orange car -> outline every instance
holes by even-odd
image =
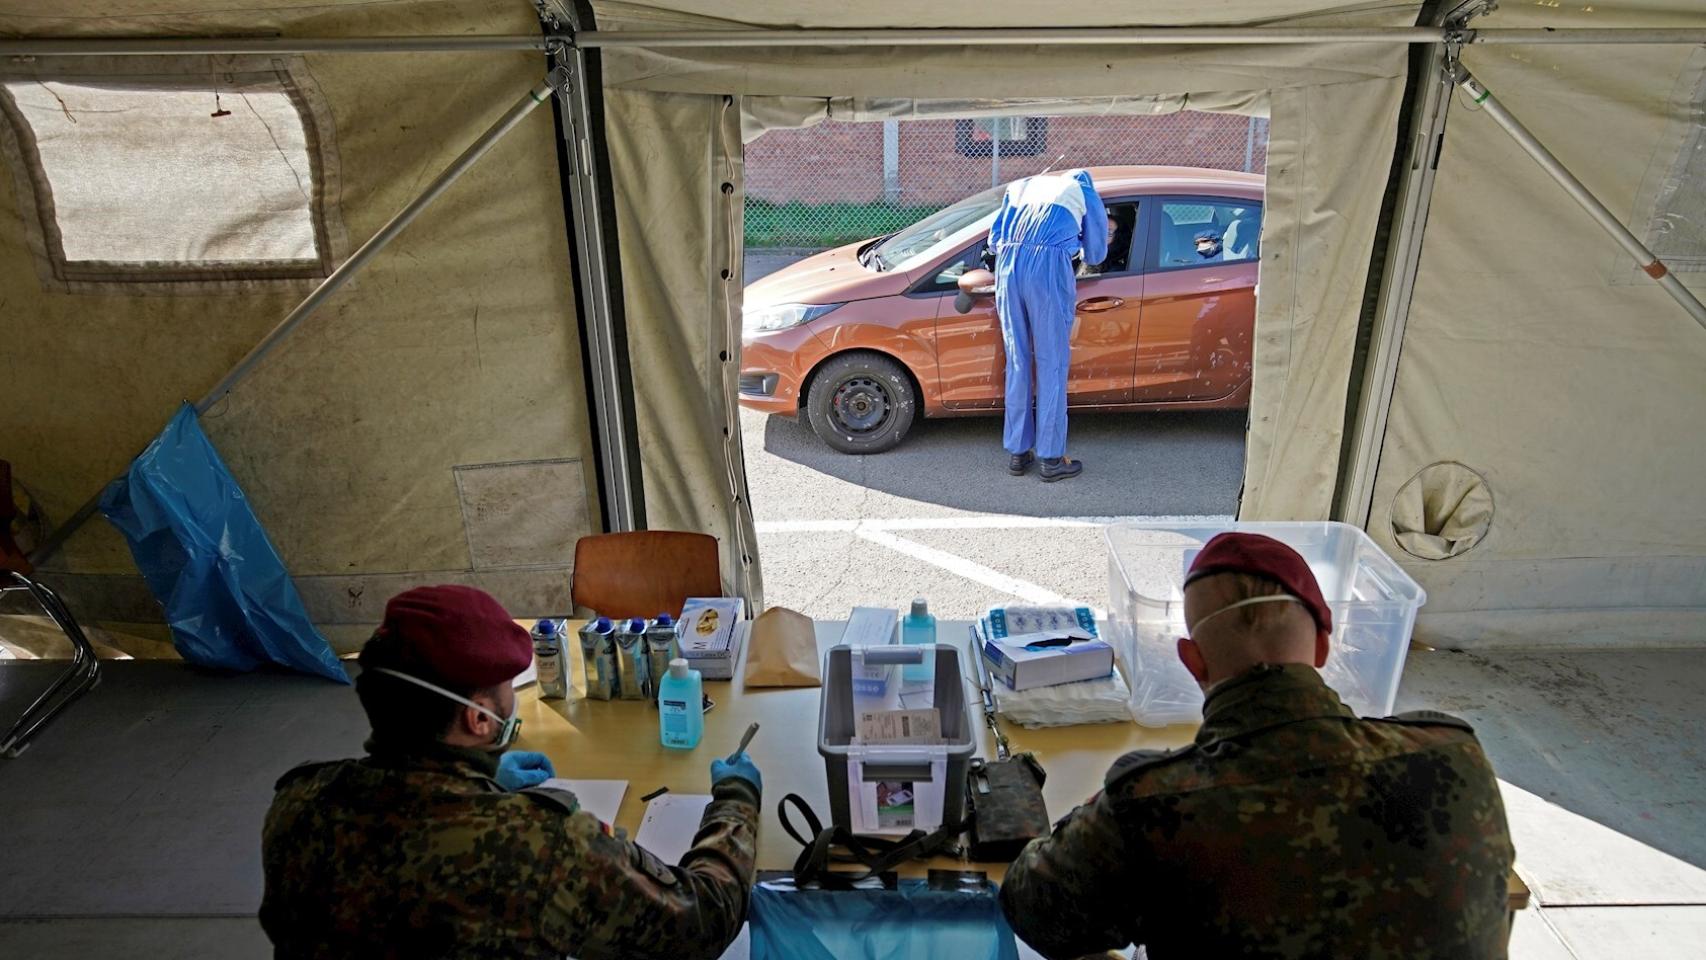
[[[826,251],[756,281],[745,289],[740,402],[750,409],[793,417],[803,409],[819,438],[844,453],[876,453],[901,442],[918,413],[932,417],[999,413],[1003,405],[1005,357],[992,296],[959,297],[958,279],[981,266],[988,230],[1002,199],[1004,186],[977,193],[893,234]],[[1240,409],[1248,407],[1263,187],[1260,175],[1191,168],[1116,166],[1089,170],[1114,224],[1105,263],[1080,268],[1067,401],[1073,410],[1170,409]],[[1205,233],[1214,238],[1200,254],[1197,242]]]

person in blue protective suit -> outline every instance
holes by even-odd
[[[1009,455],[1009,473],[1023,476],[1036,458],[1041,457],[1039,472],[1045,483],[1070,478],[1082,472],[1082,462],[1065,457],[1067,384],[1076,289],[1075,259],[1094,266],[1104,260],[1108,247],[1107,213],[1088,172],[1081,169],[1024,178],[1009,185],[991,230],[989,244],[995,255],[996,304],[1006,352],[1004,445]]]

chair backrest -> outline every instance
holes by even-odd
[[[721,596],[722,588],[717,540],[712,536],[696,533],[665,531],[640,531],[582,537],[576,544],[572,590],[574,604],[611,618],[652,617],[663,611],[679,617],[686,598]]]

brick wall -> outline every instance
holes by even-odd
[[[1041,150],[1032,156],[1002,156],[997,173],[991,156],[966,157],[956,144],[955,120],[902,121],[898,127],[898,194],[885,196],[881,123],[825,123],[809,129],[770,131],[746,147],[746,186],[748,197],[775,202],[833,203],[946,204],[1001,181],[1053,169],[1114,164],[1159,164],[1245,170],[1251,120],[1239,116],[1186,112],[1154,117],[1050,117]],[[1256,173],[1266,170],[1266,123],[1258,124],[1249,167]]]

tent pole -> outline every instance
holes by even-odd
[[[1477,105],[1503,129],[1609,234],[1635,259],[1638,265],[1702,326],[1706,328],[1706,306],[1671,273],[1666,265],[1607,208],[1525,127],[1460,62],[1454,60],[1450,66],[1452,81],[1471,96]]]
[[[302,54],[335,53],[410,53],[514,51],[544,51],[549,40],[542,36],[393,36],[387,37],[317,38],[76,38],[0,39],[0,56],[167,55]]]
[[[1352,28],[1232,27],[1106,27],[1102,28],[990,28],[840,29],[834,28],[690,31],[591,31],[575,34],[575,46],[590,48],[899,46],[1220,45],[1242,44],[1255,45],[1333,43],[1382,44],[1402,43],[1419,44],[1448,42],[1504,44],[1693,44],[1706,42],[1706,28],[1511,29],[1464,31],[1439,27]]]
[[[1395,385],[1399,355],[1408,318],[1437,169],[1437,161],[1452,98],[1444,51],[1433,49],[1414,104],[1396,210],[1396,223],[1389,243],[1379,303],[1369,343],[1365,371],[1352,420],[1349,459],[1343,466],[1332,518],[1365,528],[1371,511],[1375,476]]]
[[[1410,44],[1442,43],[1452,36],[1440,28],[1112,27],[1106,28],[828,29],[697,31],[588,31],[574,35],[573,44],[580,48],[623,47],[735,47],[1087,45],[1259,45],[1315,43]],[[478,52],[547,50],[551,37],[495,36],[394,36],[323,38],[52,38],[0,40],[0,56],[185,55]],[[1475,44],[1706,44],[1706,28],[1606,28],[1602,29],[1489,29],[1463,33],[1460,42]]]
[[[425,190],[401,210],[330,275],[260,341],[194,406],[198,415],[206,412],[242,381],[275,348],[366,265],[499,140],[554,94],[556,76],[548,76],[524,95],[427,186]],[[49,535],[29,559],[38,566],[56,552],[72,534],[96,514],[104,487]]]

